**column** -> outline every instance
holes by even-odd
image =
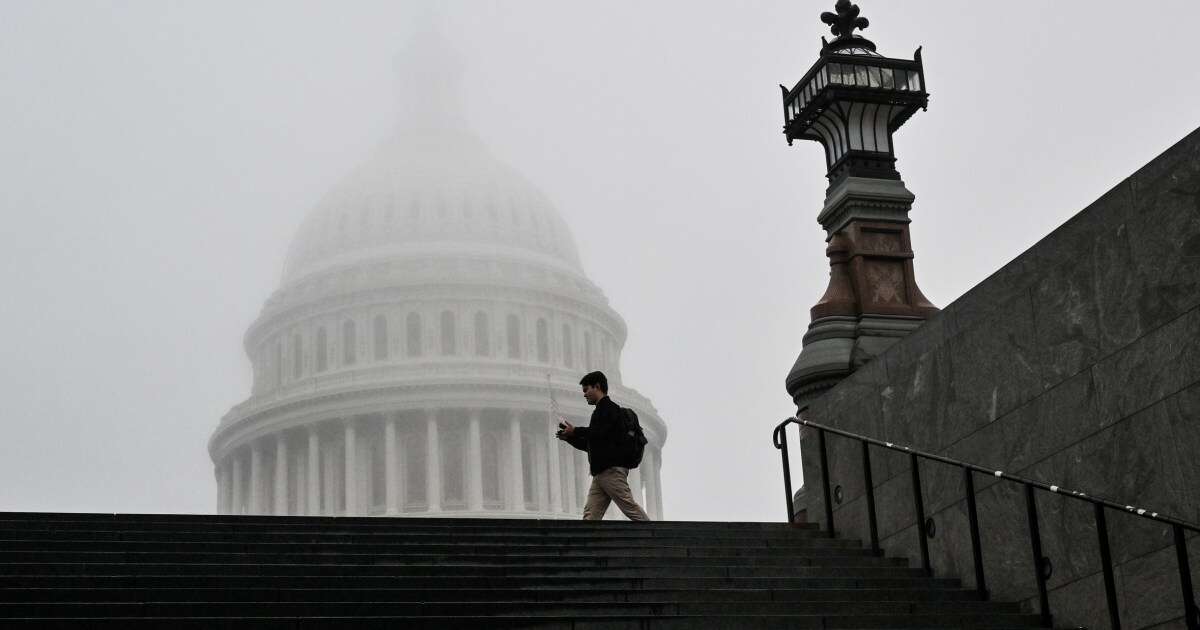
[[[577,472],[578,484],[581,497],[580,501],[581,505],[586,499],[590,486],[591,481],[589,464],[587,458],[587,454],[581,450],[574,453],[575,465]]]
[[[644,480],[646,505],[643,506],[652,519],[658,519],[656,503],[657,490],[654,483],[654,475],[655,459],[652,446],[648,444],[645,450],[643,460],[641,467],[645,472]]]
[[[655,518],[662,519],[664,518],[662,498],[661,469],[662,466],[661,449],[653,449],[654,459],[654,465],[651,470],[655,497],[654,495]]]
[[[319,435],[315,426],[310,426],[308,434],[307,488],[307,513],[311,515],[319,515],[321,511],[320,478],[320,452]]]
[[[536,502],[537,510],[544,513],[553,510],[552,504],[548,500],[548,449],[544,446],[547,436],[532,434],[534,457],[534,464],[531,468],[534,475],[534,491],[536,495]]]
[[[515,512],[524,511],[523,469],[520,418],[520,412],[516,410],[510,411],[509,432],[510,441],[509,448],[509,473],[508,478],[509,486],[507,496],[507,507],[509,511]]]
[[[426,488],[428,512],[441,512],[441,503],[442,494],[440,444],[438,433],[437,414],[436,410],[426,410],[427,424]]]
[[[547,423],[547,443],[550,509],[554,512],[560,512],[565,511],[564,506],[561,480],[560,453],[559,449],[561,441],[554,437],[557,427],[553,417],[549,415]]]
[[[216,470],[217,492],[217,514],[229,514],[230,473],[228,460],[223,460],[218,465]]]
[[[357,452],[356,427],[353,419],[348,419],[345,424],[344,433],[344,484],[345,516],[358,515],[357,476]]]
[[[306,453],[303,447],[297,449],[294,460],[296,468],[295,475],[296,485],[295,489],[296,497],[295,515],[304,515],[308,514],[307,494],[307,481],[308,477],[307,466]]]
[[[273,515],[288,515],[288,451],[286,438],[284,433],[277,434],[275,461],[274,488],[274,506]]]
[[[243,465],[241,457],[235,452],[230,455],[231,461],[231,469],[232,481],[230,514],[242,514],[245,501],[244,490],[244,480]]]
[[[472,511],[482,511],[483,507],[482,482],[482,464],[481,431],[480,423],[482,413],[482,409],[470,409],[469,417],[467,455],[468,461],[468,508]]]
[[[566,474],[566,492],[567,506],[564,511],[571,513],[575,513],[581,510],[582,502],[578,496],[578,484],[576,476],[577,469],[575,457],[574,453],[575,449],[567,444],[563,443],[561,447],[563,450],[562,464]]]
[[[256,442],[252,444],[251,451],[250,490],[250,504],[248,512],[252,514],[261,514],[264,512],[263,497],[263,460],[261,446]]]
[[[649,512],[642,488],[642,480],[641,467],[629,470],[628,483],[631,489],[631,493],[637,503],[643,507],[643,509]],[[641,466],[646,464],[644,459]]]
[[[386,511],[387,515],[396,515],[399,511],[399,497],[400,493],[398,467],[397,436],[397,421],[396,414],[385,418],[384,432],[385,468],[385,491]]]

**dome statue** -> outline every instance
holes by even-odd
[[[608,375],[614,400],[637,411],[649,441],[642,466],[629,474],[635,497],[653,518],[662,518],[660,466],[667,428],[649,400],[622,382],[619,358],[626,339],[626,325],[583,271],[571,230],[544,194],[516,170],[495,157],[465,123],[457,105],[455,64],[428,61],[449,58],[439,42],[417,41],[399,70],[407,96],[395,133],[317,203],[304,220],[289,249],[281,282],[245,335],[243,344],[253,366],[252,394],[223,417],[208,443],[218,482],[218,511],[227,514],[579,518],[590,481],[585,454],[553,438],[560,417],[585,426],[590,412],[576,383],[585,372],[601,369]]]

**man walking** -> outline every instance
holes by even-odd
[[[601,520],[611,501],[615,502],[620,510],[632,521],[650,521],[649,517],[633,498],[627,479],[630,466],[637,463],[632,461],[624,440],[626,412],[608,397],[608,382],[603,372],[595,371],[584,376],[580,382],[583,394],[589,405],[595,406],[588,427],[576,427],[565,421],[561,423],[557,437],[567,442],[576,448],[587,452],[592,480],[583,513],[583,520]]]

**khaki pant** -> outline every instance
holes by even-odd
[[[621,467],[610,467],[593,477],[588,494],[583,514],[583,520],[601,520],[611,501],[615,502],[620,510],[632,521],[650,521],[649,517],[641,507],[635,502],[627,480],[628,469]]]

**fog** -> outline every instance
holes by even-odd
[[[630,326],[622,364],[625,381],[652,399],[671,430],[663,456],[663,499],[670,519],[775,520],[784,510],[778,457],[769,440],[772,426],[794,411],[782,384],[828,275],[822,231],[816,222],[826,186],[820,145],[783,140],[779,84],[793,85],[816,59],[826,29],[817,16],[834,2],[583,2],[477,1],[437,2],[433,11],[400,2],[6,2],[0,5],[0,327],[6,334],[0,355],[0,510],[213,512],[217,497],[206,442],[223,413],[250,393],[250,373],[241,337],[279,281],[286,249],[304,214],[390,131],[407,94],[393,69],[409,35],[436,26],[459,51],[469,122],[493,152],[537,183],[571,225],[587,272]],[[860,0],[869,36],[886,56],[909,57],[922,44],[931,102],[896,135],[898,170],[917,197],[911,229],[918,283],[932,302],[945,306],[1200,124],[1200,73],[1193,45],[1200,4],[1190,0],[1144,3],[1084,0],[1004,3]]]

